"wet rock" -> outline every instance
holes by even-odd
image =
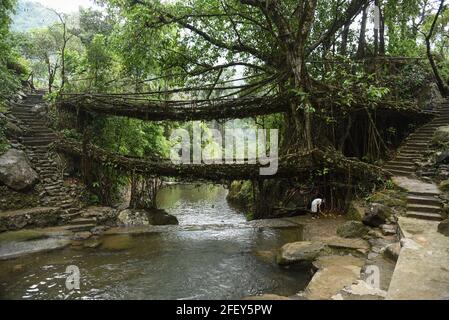
[[[307,299],[318,300],[316,299],[327,300],[338,294],[342,289],[354,283],[360,276],[361,269],[364,264],[364,260],[350,255],[342,256],[333,255],[319,257],[313,264],[318,271],[315,274],[304,291],[304,295]]]
[[[395,235],[397,232],[396,226],[387,224],[384,224],[380,226],[382,233],[384,236]]]
[[[48,238],[49,235],[45,232],[39,230],[33,229],[21,229],[23,230],[13,231],[9,231],[0,233],[0,243],[4,242],[19,241],[28,241]]]
[[[137,210],[127,209],[120,212],[117,218],[118,221],[118,225],[127,227],[136,226],[149,225],[149,221],[148,219],[147,212],[146,212],[142,210]]]
[[[362,223],[357,221],[349,221],[338,227],[337,232],[337,233],[340,237],[347,238],[360,238],[364,236],[368,233],[369,229]]]
[[[14,190],[20,191],[32,188],[39,180],[37,173],[32,169],[24,152],[20,150],[11,149],[7,151],[7,152],[0,156],[0,181],[7,186]]]
[[[385,257],[390,259],[394,261],[397,261],[398,258],[400,253],[401,247],[400,242],[396,242],[398,243],[394,243],[387,246],[383,252],[383,254]]]
[[[288,243],[283,246],[278,254],[276,259],[278,264],[282,265],[286,265],[295,264],[306,262],[311,262],[317,258],[321,254],[325,251],[326,247],[322,242],[299,241],[299,242]]]
[[[369,244],[365,240],[354,238],[331,237],[327,238],[320,239],[328,248],[344,251],[352,251],[355,253],[367,253],[369,249]]]
[[[12,231],[21,229],[27,226],[40,227],[44,227],[57,225],[60,212],[58,208],[49,208],[43,207],[41,208],[35,208],[4,212],[0,213],[0,232],[5,231]]]
[[[439,223],[438,228],[438,232],[444,235],[449,237],[449,219],[448,219]]]
[[[387,297],[387,292],[378,288],[372,286],[366,282],[362,280],[358,280],[355,284],[350,285],[350,286],[343,289],[341,293],[341,300],[383,300]]]
[[[70,244],[70,240],[62,239],[54,239],[50,238],[48,239],[44,239],[31,241],[17,242],[11,242],[4,244],[0,245],[0,260],[4,260],[16,258],[25,255],[37,253],[42,252],[46,252],[50,251],[64,248]]]
[[[362,221],[365,225],[372,227],[378,227],[381,225],[386,223],[387,219],[391,216],[392,212],[391,208],[387,206],[377,203],[372,203],[369,208],[369,210],[367,214]]]
[[[135,226],[160,225],[174,225],[178,224],[178,220],[174,216],[170,215],[163,210],[154,209],[150,210],[143,210],[127,209],[120,212],[117,218],[119,225],[128,227]]]

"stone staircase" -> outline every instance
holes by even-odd
[[[80,217],[81,206],[77,198],[79,193],[75,185],[64,185],[64,177],[62,171],[58,169],[58,164],[56,158],[56,154],[50,149],[50,145],[56,140],[57,136],[48,126],[45,119],[32,109],[36,106],[44,104],[43,97],[43,91],[28,95],[25,99],[12,105],[11,112],[14,116],[29,128],[24,136],[19,137],[19,142],[25,147],[25,151],[32,165],[40,177],[39,193],[41,205],[47,207],[57,207],[61,209],[60,223],[66,225],[67,230],[75,232],[88,230],[96,226],[96,222],[94,218],[84,218]]]
[[[431,142],[434,133],[439,126],[449,125],[449,101],[445,101],[434,111],[435,117],[433,120],[418,129],[406,139],[405,143],[399,150],[395,158],[387,163],[384,168],[390,172],[396,177],[414,178],[417,167],[416,163],[420,161]],[[431,188],[422,189],[418,184],[408,189],[407,204],[407,211],[406,216],[416,218],[430,220],[442,220],[441,214],[442,204],[441,200],[438,198],[439,194],[438,188]]]

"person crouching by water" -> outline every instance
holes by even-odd
[[[313,200],[311,204],[311,212],[314,213],[321,213],[321,210],[324,208],[325,200],[320,198],[317,198]]]

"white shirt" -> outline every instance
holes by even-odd
[[[313,199],[311,206],[311,210],[313,213],[317,213],[318,211],[319,206],[321,205],[323,200],[319,198],[318,198],[314,200]]]

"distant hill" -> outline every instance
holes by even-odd
[[[35,2],[27,1],[23,0],[19,0],[15,11],[15,15],[11,18],[13,19],[12,30],[21,32],[28,31],[32,29],[45,27],[51,25],[57,21],[58,19],[55,13],[52,12],[39,3]]]

